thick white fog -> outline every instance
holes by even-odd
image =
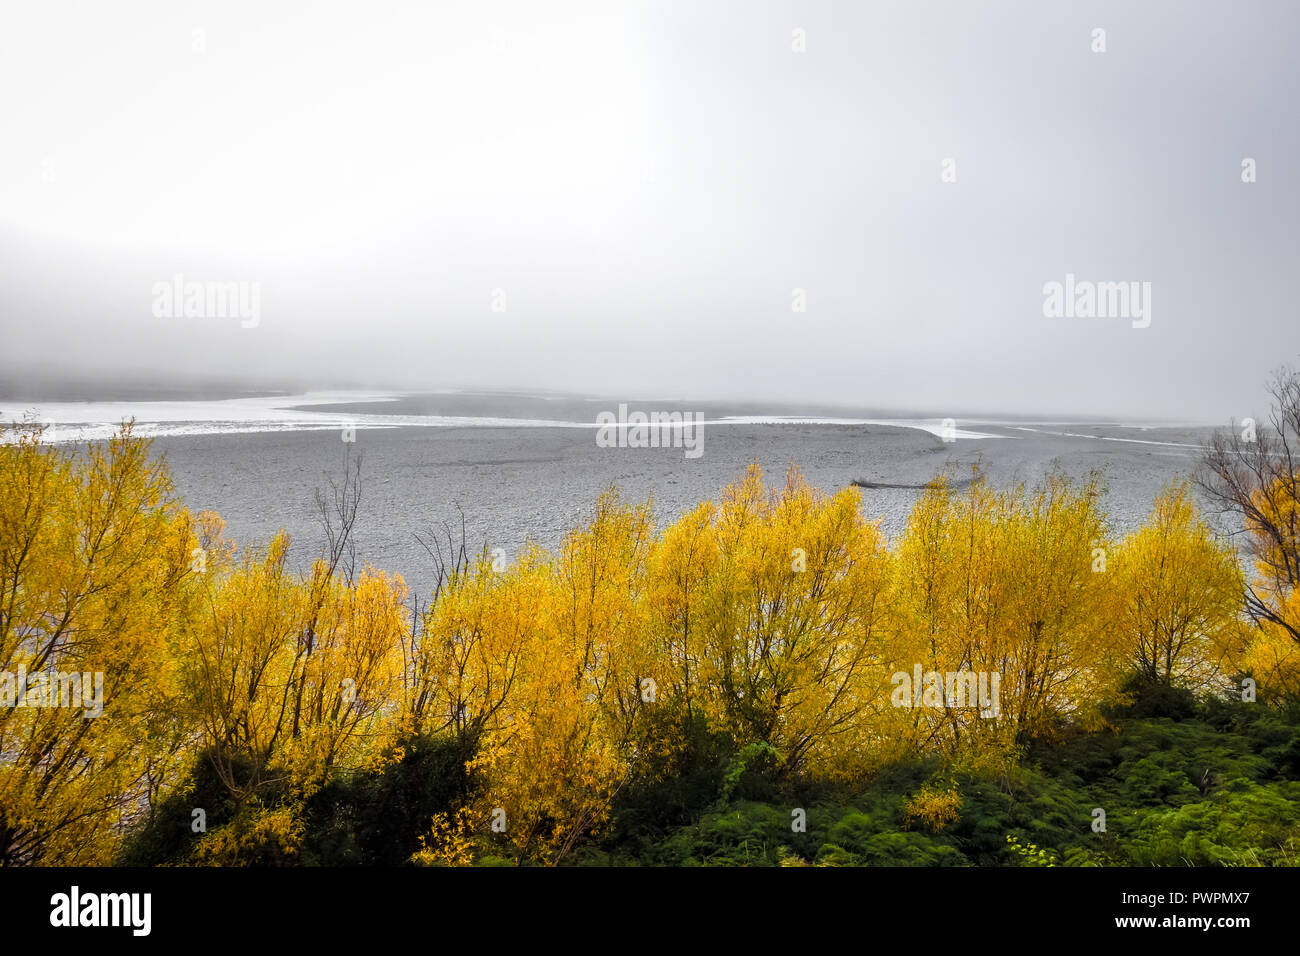
[[[225,3],[8,4],[0,16],[0,372],[11,379],[38,367],[71,377],[246,377],[269,383],[390,388],[484,387],[843,403],[860,406],[1227,420],[1253,409],[1270,369],[1300,354],[1292,275],[1300,248],[1295,4],[1140,4],[667,2]],[[1044,286],[1071,277],[1096,283],[1150,283],[1147,326],[1118,316],[1045,315]],[[156,284],[188,282],[257,284],[258,320],[155,307]]]

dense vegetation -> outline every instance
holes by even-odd
[[[72,707],[0,706],[0,861],[9,864],[437,864],[508,863],[1076,865],[1295,864],[1300,843],[1300,540],[1295,492],[1300,471],[1273,446],[1219,444],[1210,475],[1241,480],[1253,559],[1243,575],[1234,548],[1210,531],[1187,484],[1171,484],[1133,534],[1112,536],[1099,482],[1051,474],[1037,487],[994,488],[979,478],[960,490],[940,477],[920,496],[901,539],[890,543],[862,514],[856,488],[825,496],[793,471],[771,488],[755,466],[720,496],[658,529],[649,506],[606,494],[554,555],[534,548],[507,564],[448,541],[430,550],[441,572],[429,604],[413,599],[401,578],[357,564],[348,539],[362,495],[356,470],[319,501],[329,544],[306,575],[290,572],[285,534],[261,549],[237,550],[215,514],[190,515],[174,496],[165,466],[127,426],[116,440],[82,449],[43,444],[40,427],[17,423],[0,455],[0,671],[103,673],[103,716]],[[911,689],[901,677],[998,674],[994,701],[954,697],[953,677]],[[1222,482],[1206,486],[1226,502],[1243,500]],[[1260,466],[1253,482],[1236,467],[1244,460]]]

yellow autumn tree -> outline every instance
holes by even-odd
[[[399,718],[406,588],[401,579],[366,567],[353,581],[328,573],[319,561],[305,581],[287,570],[288,536],[281,532],[264,552],[248,552],[236,567],[220,569],[212,578],[202,611],[191,627],[185,673],[190,705],[200,732],[200,750],[233,796],[249,799],[268,789],[306,797],[319,788],[332,769],[368,766],[381,759]]]
[[[1072,718],[1086,723],[1116,690],[1114,676],[1106,667],[1115,635],[1110,625],[1115,585],[1105,557],[1112,549],[1100,503],[1100,480],[1096,475],[1079,483],[1054,470],[1029,494],[1017,487],[1006,493],[1013,500],[1010,539],[1011,562],[1002,569],[1015,579],[1006,620],[1009,627],[980,656],[1004,674],[1002,711],[1013,721],[1020,741],[1043,733],[1061,719]]]
[[[1242,620],[1244,584],[1233,547],[1220,541],[1199,514],[1186,483],[1177,483],[1163,490],[1146,522],[1122,541],[1112,565],[1116,580],[1118,648],[1123,668],[1147,682],[1181,686],[1200,691],[1212,689],[1225,673],[1232,674],[1241,662],[1244,639]]]
[[[1256,623],[1241,662],[1243,672],[1255,675],[1265,691],[1275,698],[1294,700],[1300,698],[1300,615],[1300,501],[1300,471],[1276,476],[1250,493],[1251,504],[1246,513],[1245,527],[1251,539],[1252,562],[1251,587],[1247,594],[1249,610]]]
[[[104,864],[110,861],[122,826],[137,817],[157,783],[174,772],[184,735],[177,713],[176,657],[179,623],[196,538],[191,520],[175,500],[166,466],[149,458],[148,442],[135,437],[129,424],[109,441],[81,449],[43,444],[39,427],[14,425],[0,445],[0,657],[0,801],[0,863]]]
[[[487,554],[451,570],[425,615],[406,673],[403,728],[410,734],[450,732],[472,748],[488,728],[497,726],[502,710],[517,693],[516,687],[527,665],[526,656],[536,640],[536,614],[549,600],[549,564],[541,552],[531,548],[511,567],[497,572]]]
[[[660,657],[672,666],[669,690],[702,710],[712,724],[740,743],[765,742],[775,750],[785,774],[814,768],[827,773],[850,773],[865,767],[879,753],[881,738],[868,727],[888,706],[888,632],[892,596],[890,560],[878,527],[863,520],[856,488],[826,496],[811,487],[793,467],[780,487],[766,489],[756,463],[741,480],[724,490],[721,506],[704,506],[684,516],[666,532],[654,561],[655,630]]]
[[[247,552],[238,565],[210,581],[203,610],[192,626],[185,674],[192,709],[201,732],[202,748],[226,788],[237,797],[254,796],[264,784],[278,782],[272,766],[278,745],[287,735],[287,708],[293,686],[297,632],[303,594],[287,568],[288,536],[281,532],[262,553]]]
[[[914,655],[913,674],[927,674],[924,693],[911,686],[916,681],[902,670],[895,700],[907,706],[908,691],[912,692],[910,740],[917,746],[1006,762],[1019,744],[1046,732],[1066,715],[1085,716],[1113,689],[1113,676],[1106,668],[1111,637],[1106,624],[1113,589],[1106,565],[1108,547],[1096,478],[1077,484],[1056,471],[1031,491],[1020,485],[996,492],[978,475],[960,492],[944,477],[932,483],[911,514],[899,548],[900,589],[904,595],[904,635],[900,643]],[[970,689],[985,686],[989,700],[971,699]]]
[[[1270,410],[1257,424],[1252,418],[1212,436],[1196,484],[1218,513],[1237,519],[1244,534],[1243,547],[1250,561],[1243,598],[1246,612],[1257,627],[1251,632],[1249,647],[1242,660],[1242,670],[1256,678],[1272,700],[1285,702],[1300,699],[1300,536],[1300,371],[1285,367],[1277,370],[1267,389],[1272,398]]]
[[[471,769],[486,775],[485,807],[519,860],[560,861],[584,837],[599,831],[637,756],[644,709],[654,704],[644,696],[644,679],[660,670],[644,651],[641,595],[645,559],[653,533],[649,505],[625,505],[611,492],[600,497],[591,523],[568,534],[557,558],[551,561],[526,560],[505,579],[528,587],[526,601],[514,604],[514,620],[487,622],[499,635],[486,638],[487,645],[500,642],[500,633],[519,633],[523,640],[509,690],[488,723]]]
[[[331,771],[376,765],[386,758],[385,748],[393,739],[400,708],[402,665],[400,650],[405,629],[407,587],[402,578],[366,566],[353,581],[326,574],[319,561],[312,575],[327,579],[324,585],[313,582],[318,604],[299,633],[304,637],[297,651],[291,723],[279,758],[291,771],[295,785],[306,795],[323,785]]]

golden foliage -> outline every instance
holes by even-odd
[[[787,773],[814,768],[829,773],[852,773],[869,765],[875,744],[864,728],[888,706],[887,675],[881,666],[889,655],[887,634],[892,608],[891,561],[878,528],[862,519],[857,489],[846,489],[829,498],[809,486],[793,467],[781,488],[765,490],[757,464],[741,480],[724,491],[721,506],[704,505],[669,529],[654,553],[651,574],[657,649],[667,669],[669,690],[740,742],[765,741],[776,749]]]
[[[466,806],[457,811],[454,821],[446,812],[435,815],[432,820],[429,832],[420,837],[420,848],[412,857],[412,862],[425,866],[468,866],[473,864],[475,858],[474,845],[475,821],[473,812]]]
[[[943,479],[933,483],[913,510],[899,548],[900,588],[904,595],[903,640],[924,670],[943,673],[967,670],[1000,675],[999,713],[991,718],[975,708],[939,707],[912,711],[912,739],[918,746],[936,745],[948,752],[977,749],[990,754],[1011,754],[1015,745],[1046,732],[1064,715],[1089,711],[1113,689],[1105,666],[1111,634],[1107,619],[1109,577],[1094,570],[1097,551],[1107,547],[1095,479],[1078,486],[1055,472],[1031,492],[1021,485],[996,492],[979,476],[959,495]]]
[[[1244,584],[1232,547],[1217,540],[1197,512],[1186,484],[1177,484],[1162,492],[1147,522],[1123,541],[1115,562],[1118,633],[1123,672],[1135,673],[1149,681],[1209,690],[1242,659],[1246,632],[1239,618]]]
[[[1295,495],[1300,477],[1299,473],[1280,477],[1267,487],[1255,489],[1252,502],[1260,518],[1247,521],[1247,530],[1253,537],[1255,559],[1251,584],[1253,600],[1258,602],[1261,613],[1257,613],[1258,625],[1241,659],[1241,671],[1255,675],[1262,689],[1276,697],[1292,700],[1300,699],[1300,628],[1300,589],[1293,585],[1300,575],[1295,556],[1300,554],[1300,504]]]
[[[20,674],[81,674],[87,690],[102,684],[102,714],[87,717],[87,707],[73,707],[71,690],[62,707],[2,706],[0,717],[0,863],[102,864],[109,861],[117,829],[132,818],[147,799],[152,783],[175,769],[184,731],[176,715],[178,631],[189,603],[190,554],[195,541],[191,519],[171,497],[171,484],[163,466],[148,460],[147,444],[132,437],[128,426],[115,439],[78,452],[41,444],[39,429],[15,429],[15,440],[0,446],[0,667],[12,694]]]
[[[1098,483],[1051,474],[1038,487],[994,489],[978,477],[964,490],[937,480],[919,497],[901,539],[893,547],[863,514],[856,488],[823,495],[792,468],[779,486],[766,487],[757,464],[721,495],[656,530],[650,503],[628,504],[609,491],[553,555],[533,547],[508,568],[496,571],[486,555],[453,568],[430,606],[413,620],[403,580],[367,567],[355,576],[322,559],[301,575],[290,570],[288,535],[277,534],[264,549],[237,551],[215,514],[190,515],[174,500],[166,469],[126,427],[115,440],[78,451],[42,445],[38,430],[18,428],[0,454],[0,671],[54,669],[103,672],[106,693],[102,718],[68,708],[0,708],[0,862],[109,863],[123,827],[180,784],[184,766],[206,759],[240,808],[234,819],[197,839],[196,859],[213,863],[292,862],[302,846],[304,802],[332,780],[400,760],[405,737],[446,734],[464,746],[477,788],[471,807],[433,817],[414,862],[463,866],[487,847],[506,848],[517,860],[556,863],[606,825],[619,792],[667,764],[699,724],[773,757],[782,775],[855,778],[907,753],[934,751],[971,769],[1004,769],[1025,742],[1095,713],[1133,672],[1165,682],[1210,689],[1242,667],[1278,686],[1300,689],[1298,648],[1276,629],[1242,633],[1241,583],[1230,549],[1216,541],[1181,485],[1161,495],[1148,522],[1117,545],[1108,539]],[[899,706],[891,691],[897,673],[999,674],[999,705],[993,714],[941,696],[925,706]],[[941,830],[960,815],[960,799],[951,791],[922,789],[903,810],[906,824]],[[1275,588],[1276,611],[1300,624],[1300,598]]]
[[[909,829],[916,825],[933,832],[942,831],[946,826],[959,818],[962,801],[961,795],[954,790],[935,790],[927,787],[920,790],[904,805],[902,813],[904,828]]]

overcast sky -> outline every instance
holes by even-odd
[[[762,398],[874,406],[1226,420],[1251,413],[1270,368],[1300,359],[1296,282],[1300,224],[1297,3],[657,2],[181,2],[63,3],[5,4],[0,34],[0,366],[59,361],[96,376],[119,368],[393,387],[547,388],[609,395]],[[1119,318],[1045,318],[1043,286],[1073,273],[1079,280],[1151,282],[1150,327]],[[154,316],[153,285],[181,273],[187,280],[260,282],[260,321]],[[1257,183],[1241,182],[1245,157],[1257,161]],[[942,181],[944,159],[955,159],[956,182]],[[794,289],[804,289],[806,313],[792,311]],[[1094,53],[1094,28],[1105,29],[1105,53]]]

